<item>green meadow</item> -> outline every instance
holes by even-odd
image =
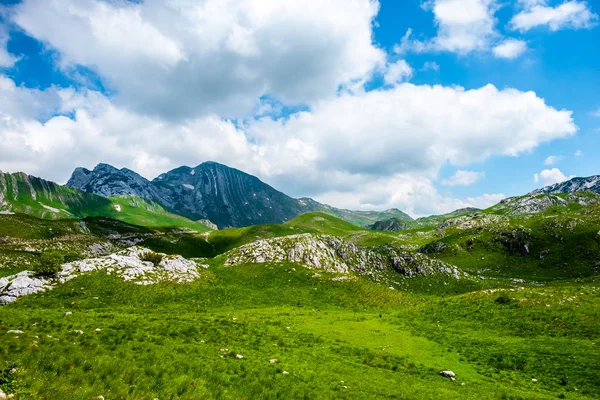
[[[266,225],[199,233],[173,228],[141,227],[103,218],[47,221],[20,215],[0,216],[0,255],[6,260],[17,253],[34,261],[38,255],[21,249],[24,245],[67,250],[73,259],[82,258],[84,246],[105,241],[114,234],[144,237],[143,245],[157,251],[196,257],[202,265],[201,278],[192,283],[139,286],[100,272],[84,275],[44,293],[27,296],[0,308],[0,389],[18,399],[141,399],[376,399],[595,399],[600,391],[600,281],[596,268],[600,259],[599,208],[595,206],[552,209],[535,216],[505,216],[504,223],[484,220],[499,213],[491,209],[476,218],[485,218],[472,226],[450,225],[444,229],[424,228],[393,233],[366,230],[322,213],[306,214],[280,225]],[[394,245],[454,264],[470,274],[459,280],[445,276],[404,277],[390,270],[379,283],[366,276],[332,274],[290,263],[225,266],[223,253],[247,242],[302,233],[334,235],[363,246]],[[2,269],[2,276],[26,269],[26,264],[16,263]],[[439,374],[444,369],[456,373],[454,381]],[[529,249],[523,252],[523,234]]]

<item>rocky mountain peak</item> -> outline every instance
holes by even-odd
[[[600,194],[600,175],[594,175],[596,176],[584,177],[579,177],[573,178],[564,182],[557,183],[531,192],[531,194],[543,194],[570,193],[581,191],[591,191]]]

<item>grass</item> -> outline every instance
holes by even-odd
[[[597,269],[600,258],[600,206],[555,207],[535,216],[502,216],[502,221],[470,227],[427,228],[396,233],[371,232],[322,213],[308,213],[281,225],[265,225],[200,233],[176,229],[140,227],[105,218],[47,221],[19,215],[0,216],[0,255],[16,261],[0,273],[18,270],[36,254],[22,250],[24,246],[80,252],[90,244],[112,242],[108,237],[115,234],[144,238],[143,245],[157,251],[182,254],[187,257],[210,257],[199,281],[184,285],[166,284],[138,286],[101,273],[81,276],[49,292],[28,296],[0,309],[0,387],[24,399],[68,398],[187,399],[265,399],[288,398],[351,399],[394,398],[421,399],[594,399],[600,391],[600,280]],[[469,279],[456,280],[443,276],[405,278],[390,272],[382,285],[362,276],[335,282],[329,274],[286,263],[223,267],[221,253],[257,239],[301,233],[321,233],[340,236],[359,245],[393,244],[453,263],[471,274]],[[457,374],[456,382],[440,376],[439,371],[449,369]],[[7,334],[8,330],[23,330],[24,334]]]
[[[502,289],[498,292],[468,291],[452,295],[426,294],[419,288],[423,282],[408,281],[404,291],[393,290],[364,279],[336,282],[293,264],[247,265],[236,268],[211,267],[199,282],[181,286],[165,285],[141,287],[101,274],[80,277],[50,292],[28,297],[0,309],[0,359],[17,366],[14,385],[22,398],[90,398],[102,395],[106,398],[387,398],[556,398],[559,394],[574,399],[593,398],[600,388],[596,373],[600,364],[600,353],[594,343],[600,334],[598,282],[566,282],[550,287],[530,287],[517,291]],[[457,372],[456,383],[438,375],[443,368]],[[516,303],[500,304],[494,301],[506,291]],[[11,328],[25,331],[23,335],[5,334]]]

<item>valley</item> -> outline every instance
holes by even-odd
[[[81,211],[80,218],[43,218],[35,207],[19,209],[11,199],[12,212],[0,215],[0,300],[7,304],[0,307],[0,390],[25,398],[149,398],[379,398],[592,399],[600,389],[596,371],[600,368],[600,194],[578,191],[564,194],[533,194],[507,199],[487,210],[468,210],[417,220],[399,230],[371,230],[322,212],[307,212],[281,223],[212,230],[161,223],[93,216]],[[45,287],[34,291],[36,274],[31,271],[41,254],[54,251],[64,254],[63,274],[45,281]],[[143,262],[144,253],[164,253],[156,265]],[[16,292],[14,282],[19,276],[30,285]],[[130,202],[132,197],[96,197],[110,201]],[[444,369],[455,373],[455,380],[439,375]]]

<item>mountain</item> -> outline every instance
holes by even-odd
[[[81,218],[91,216],[99,216],[112,218],[136,225],[152,227],[183,227],[201,231],[210,230],[206,226],[177,215],[169,213],[159,205],[131,195],[123,195],[119,197],[104,197],[64,186],[20,172],[12,174],[0,172],[0,214],[25,214],[45,219]]]
[[[77,168],[66,186],[106,197],[129,194],[160,204],[166,210],[193,220],[209,220],[220,228],[246,226],[271,223],[282,223],[306,212],[317,211],[327,213],[361,226],[367,226],[380,219],[394,217],[411,220],[409,216],[396,209],[381,212],[344,210],[325,205],[308,198],[295,199],[273,188],[256,177],[236,169],[214,162],[205,162],[193,168],[183,166],[162,174],[151,181],[128,169],[118,169],[106,164],[100,164],[91,171],[83,168]]]
[[[258,224],[283,222],[304,212],[311,211],[313,205],[290,197],[276,190],[253,176],[233,168],[213,162],[205,162],[193,168],[187,167],[180,167],[163,174],[150,181],[127,169],[118,169],[105,164],[100,164],[91,171],[81,168],[75,170],[67,186],[103,196],[130,194],[159,204],[169,211],[193,220],[207,219],[221,228],[246,226]]]
[[[378,221],[393,218],[403,222],[412,221],[413,219],[407,214],[398,209],[394,208],[383,211],[360,211],[341,209],[335,208],[327,205],[319,204],[314,207],[314,211],[326,213],[337,217],[341,219],[362,227],[368,227]]]
[[[412,221],[407,221],[396,218],[391,218],[383,220],[377,221],[369,227],[373,230],[392,232],[395,232],[410,229],[413,227]]]
[[[535,190],[530,194],[541,194],[570,193],[578,191],[591,191],[600,194],[600,175],[596,175],[585,178],[581,177],[577,177],[564,182],[559,183]]]
[[[425,228],[431,226],[436,226],[452,218],[480,211],[478,208],[469,207],[467,208],[459,209],[449,213],[440,215],[434,215],[426,217],[422,217],[415,220],[411,220],[392,218],[378,221],[369,227],[370,229],[383,231],[394,232],[403,230]]]
[[[528,214],[534,214],[541,213],[549,209],[560,207],[573,207],[594,205],[600,203],[600,195],[594,192],[588,191],[579,191],[571,193],[561,193],[559,192],[555,194],[531,193],[524,196],[520,196],[504,199],[499,203],[486,210],[491,213],[508,215],[512,216]]]

